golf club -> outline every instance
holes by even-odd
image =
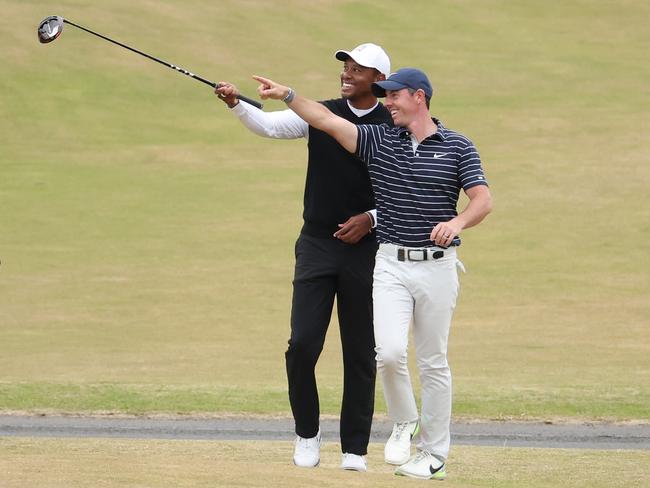
[[[41,43],[49,43],[57,39],[62,33],[64,23],[68,24],[91,34],[115,44],[145,57],[193,78],[215,88],[219,86],[215,83],[205,79],[182,68],[157,58],[90,30],[72,22],[60,16],[49,16],[40,23],[38,29],[38,38]],[[238,99],[258,108],[262,108],[262,104],[243,95],[237,95]]]

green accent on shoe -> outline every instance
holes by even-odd
[[[416,425],[415,429],[411,435],[410,439],[412,440],[419,432],[420,430],[420,426],[419,419],[416,424]]]
[[[440,480],[444,480],[446,477],[446,465],[444,464],[437,470],[433,470],[431,466],[430,467],[430,471],[434,471],[432,473],[432,478],[430,479]]]

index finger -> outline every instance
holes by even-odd
[[[269,86],[275,83],[271,80],[267,78],[257,75],[253,75],[252,78],[257,81],[264,84]]]

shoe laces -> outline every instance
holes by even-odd
[[[417,463],[425,459],[433,457],[434,458],[438,461],[444,465],[444,460],[441,459],[437,456],[429,451],[425,450],[418,450],[417,454],[413,460],[414,463]]]
[[[317,441],[318,437],[317,436],[312,438],[303,438],[299,436],[297,436],[297,441],[296,441],[299,449],[311,449],[316,446],[318,445]]]
[[[362,455],[358,455],[351,453],[347,453],[347,452],[342,455],[344,461],[346,461],[352,459],[359,459],[363,460],[363,456]]]
[[[417,463],[421,461],[426,458],[433,456],[429,451],[423,450],[419,450],[421,451],[418,451],[414,459],[414,462]]]
[[[404,433],[407,428],[411,423],[412,422],[403,422],[399,423],[396,423],[392,436],[396,441],[399,441],[401,437]]]

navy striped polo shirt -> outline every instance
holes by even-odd
[[[357,155],[367,163],[374,192],[377,210],[377,240],[381,243],[389,243],[411,247],[430,247],[435,245],[430,239],[431,230],[439,223],[447,221],[458,215],[456,207],[461,187],[464,191],[476,185],[487,185],[479,155],[473,143],[463,135],[444,127],[440,121],[433,118],[437,126],[437,132],[421,141],[414,153],[410,132],[405,127],[391,127],[386,124],[376,125],[358,125]],[[460,238],[456,237],[451,245],[460,245]]]

